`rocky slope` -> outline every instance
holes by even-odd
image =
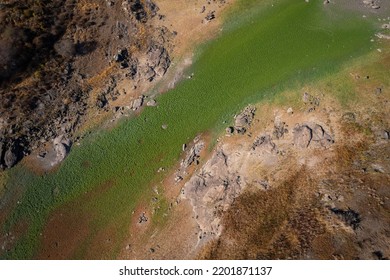
[[[158,6],[150,0],[100,1],[48,1],[43,4],[39,1],[9,1],[1,1],[0,19],[0,94],[1,98],[0,111],[0,168],[12,167],[25,155],[39,149],[40,159],[44,159],[47,153],[52,155],[48,165],[61,161],[64,152],[68,151],[75,137],[76,128],[90,116],[92,111],[110,111],[111,103],[128,92],[130,100],[133,92],[140,84],[144,85],[156,81],[165,74],[171,63],[170,52],[173,47],[171,40],[176,34],[163,25],[164,16],[160,14]],[[126,87],[118,87],[125,82]],[[58,141],[60,137],[64,142]]]
[[[198,247],[203,249],[199,257],[210,259],[388,259],[390,255],[389,231],[390,183],[390,140],[388,130],[389,124],[389,106],[379,106],[390,102],[387,88],[378,92],[373,87],[368,96],[359,96],[366,104],[358,103],[354,111],[348,111],[329,98],[329,94],[313,95],[304,92],[298,108],[259,105],[255,115],[253,106],[249,106],[235,118],[235,126],[227,128],[227,135],[220,139],[212,155],[184,185],[182,196],[190,201],[198,227]]]

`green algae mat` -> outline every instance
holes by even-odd
[[[43,176],[36,176],[20,165],[7,172],[6,190],[19,189],[23,194],[15,209],[10,214],[2,229],[3,233],[10,231],[19,223],[27,223],[27,229],[18,239],[13,249],[8,252],[0,252],[1,258],[12,259],[35,258],[40,246],[40,236],[49,214],[58,207],[70,201],[76,202],[77,210],[89,214],[89,234],[73,258],[84,258],[84,251],[99,232],[109,227],[114,227],[116,232],[111,251],[96,252],[97,256],[103,258],[116,258],[128,231],[132,211],[140,198],[151,194],[152,185],[161,180],[165,174],[156,172],[161,166],[169,170],[180,156],[182,144],[191,141],[199,132],[210,131],[217,135],[232,119],[232,115],[249,102],[255,102],[276,94],[284,88],[298,86],[336,71],[344,62],[368,52],[370,48],[370,37],[373,33],[372,26],[364,20],[344,13],[336,14],[325,13],[322,1],[274,1],[274,5],[253,1],[239,1],[239,7],[243,8],[250,4],[251,9],[244,12],[238,8],[229,15],[222,34],[212,41],[200,47],[196,60],[191,70],[194,74],[192,79],[184,80],[174,89],[158,97],[158,107],[148,107],[137,117],[124,121],[109,131],[94,131],[79,146],[75,146],[57,172]],[[96,191],[93,199],[83,200],[84,193]],[[167,124],[167,129],[162,129],[163,124]],[[108,184],[108,188],[101,187]]]

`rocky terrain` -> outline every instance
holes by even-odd
[[[210,138],[206,135],[200,135],[192,141],[183,145],[183,155],[174,172],[165,179],[165,195],[171,201],[169,226],[161,228],[145,227],[153,229],[153,236],[147,233],[136,239],[129,239],[121,257],[150,259],[181,258],[220,259],[388,259],[390,255],[389,231],[390,137],[388,79],[384,77],[383,68],[373,67],[374,63],[370,66],[354,67],[343,72],[337,80],[353,85],[353,101],[346,106],[340,100],[335,86],[311,85],[297,91],[283,93],[279,102],[264,102],[246,107],[232,119],[232,125],[226,128],[226,134],[218,138],[215,147],[208,153]],[[388,65],[388,53],[380,57],[381,65]],[[153,210],[149,210],[149,217],[153,220]],[[144,204],[143,211],[154,208],[150,208]],[[167,235],[172,236],[172,240],[166,240]],[[135,224],[134,229],[143,227]],[[322,83],[332,84],[331,80]],[[141,212],[135,216],[143,217]]]
[[[129,102],[140,84],[144,88],[164,75],[171,64],[170,52],[173,47],[172,40],[176,33],[163,25],[164,15],[159,14],[159,7],[152,1],[129,0],[123,1],[48,1],[44,4],[39,1],[10,1],[1,1],[0,19],[0,95],[2,101],[0,105],[0,168],[10,168],[26,155],[37,150],[39,159],[38,165],[54,165],[62,160],[76,138],[75,133],[77,128],[96,111],[119,111],[111,103],[127,93]],[[50,159],[45,160],[46,154],[50,154]],[[142,102],[132,109],[138,109]],[[58,142],[59,138],[67,143]]]
[[[371,37],[379,40],[381,48],[372,51],[378,55],[371,64],[354,66],[339,74],[339,80],[305,86],[297,91],[281,93],[281,97],[246,106],[226,123],[224,135],[218,137],[207,131],[183,144],[181,158],[171,171],[162,167],[155,171],[164,178],[153,187],[151,201],[140,200],[132,212],[129,232],[118,258],[146,259],[386,259],[390,257],[389,229],[390,141],[389,81],[387,75],[390,58],[388,50],[390,23],[387,13],[390,4],[384,0],[366,1],[349,1],[324,1],[324,9],[343,8],[358,11],[364,17],[378,17],[379,31]],[[25,166],[39,174],[50,171],[65,159],[74,144],[79,144],[89,127],[106,125],[124,116],[131,117],[139,113],[146,106],[160,106],[154,96],[174,87],[182,78],[193,79],[193,74],[186,75],[186,67],[192,64],[193,46],[215,35],[220,28],[218,18],[228,0],[185,1],[155,0],[33,1],[2,0],[0,7],[0,169],[12,168],[25,157]],[[58,210],[43,231],[38,258],[74,258],[87,227],[74,209],[76,203],[67,205],[66,211]],[[101,246],[110,251],[112,246],[110,233],[102,232],[84,255],[91,258],[101,257]],[[17,233],[7,231],[0,241],[2,251],[11,251],[17,240]],[[339,96],[338,82],[352,85],[351,98]],[[106,181],[97,191],[85,194],[91,201],[102,188],[103,193],[112,187],[114,181]],[[19,194],[11,201],[2,200],[2,209],[19,202]],[[169,132],[171,126],[163,122],[160,129]],[[86,160],[81,168],[90,168],[90,163]],[[9,212],[3,212],[0,221],[4,221]],[[54,198],[59,190],[56,186],[51,194]],[[0,198],[7,190],[0,188]],[[116,227],[109,230],[116,233]]]
[[[345,111],[322,94],[317,96],[304,92],[299,109],[273,106],[259,106],[256,115],[254,106],[249,106],[235,118],[234,126],[227,129],[227,135],[220,140],[211,156],[184,185],[182,197],[190,200],[198,227],[199,244],[206,244],[199,257],[210,259],[383,259],[388,259],[390,255],[389,232],[389,216],[390,152],[388,106],[378,108],[379,103],[389,103],[387,88],[377,92],[374,87],[366,96],[358,96],[363,100],[370,100],[366,106],[359,104],[355,111]],[[242,133],[243,122],[245,129]]]

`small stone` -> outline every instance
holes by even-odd
[[[139,219],[139,223],[141,223],[139,224],[144,223],[148,221],[148,219],[145,214],[145,212],[144,212],[140,215]]]
[[[227,127],[225,131],[226,131],[227,134],[233,134],[234,132],[234,127],[230,127],[232,126],[228,127]]]
[[[176,183],[177,183],[183,180],[183,177],[178,175],[174,177],[176,178],[174,179]]]
[[[384,24],[382,25],[382,29],[390,29],[390,23],[388,24]]]
[[[310,100],[310,94],[306,92],[303,94],[303,95],[302,99],[304,103],[308,103]]]
[[[144,104],[144,96],[142,95],[140,96],[136,99],[133,101],[132,105],[131,109],[132,107],[132,110],[136,111],[137,110]]]
[[[157,106],[157,102],[153,99],[150,100],[145,104],[149,107],[153,107]]]
[[[168,125],[167,124],[163,124],[162,127],[162,129],[166,130],[168,127]]]
[[[293,109],[291,107],[287,109],[287,113],[291,115],[292,113],[293,115]]]
[[[372,167],[375,172],[380,173],[385,173],[385,171],[383,167],[377,164],[372,164]]]

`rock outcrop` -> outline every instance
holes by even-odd
[[[327,147],[334,142],[333,138],[327,133],[321,125],[314,123],[307,123],[305,124],[298,124],[294,129],[294,143],[297,147],[301,148],[316,147]]]
[[[2,20],[0,24],[0,67],[10,70],[0,73],[0,94],[2,102],[0,104],[0,135],[4,144],[0,164],[4,168],[14,166],[23,156],[41,148],[61,135],[68,139],[72,139],[78,127],[89,118],[88,114],[97,110],[101,114],[112,112],[111,104],[124,92],[119,84],[128,83],[134,89],[157,80],[164,76],[171,63],[170,53],[173,48],[172,39],[175,34],[162,24],[161,17],[157,17],[159,10],[158,6],[151,0],[98,1],[77,6],[74,0],[59,1],[55,0],[43,5],[34,0],[25,0],[28,2],[12,1],[1,7],[0,14]],[[138,98],[133,104],[133,109],[137,110],[144,104],[143,99]],[[9,143],[20,143],[17,154]],[[15,50],[21,55],[14,57]],[[22,30],[31,30],[28,34]],[[27,16],[33,14],[41,16]],[[3,60],[3,53],[7,59]]]
[[[244,134],[252,123],[256,110],[255,106],[249,105],[239,114],[235,116],[235,118],[233,130],[234,131],[240,134]]]
[[[227,210],[234,200],[241,192],[243,188],[242,178],[231,168],[228,162],[229,158],[221,148],[202,168],[202,169],[187,182],[184,187],[184,196],[191,200],[200,230],[200,238],[204,238],[208,236],[220,235],[222,229],[220,221],[223,212]]]
[[[293,164],[298,167],[302,165],[302,159],[299,153],[303,149],[313,155],[307,157],[315,158],[316,150],[324,150],[334,143],[333,139],[323,126],[313,121],[297,124],[292,133],[289,134],[287,118],[284,122],[281,116],[277,115],[269,128],[259,133],[255,139],[250,141],[241,134],[251,129],[251,125],[254,119],[256,110],[254,106],[247,106],[235,119],[234,130],[238,132],[231,144],[222,142],[216,148],[212,156],[185,184],[183,190],[183,197],[189,199],[193,207],[194,215],[199,226],[199,239],[206,240],[219,236],[223,232],[222,218],[237,198],[247,189],[266,191],[271,190],[276,178],[284,176],[283,168],[284,164]],[[186,167],[193,162],[196,154],[196,148],[193,147],[182,164]],[[309,160],[307,164],[312,165]],[[248,135],[254,133],[251,131]]]

